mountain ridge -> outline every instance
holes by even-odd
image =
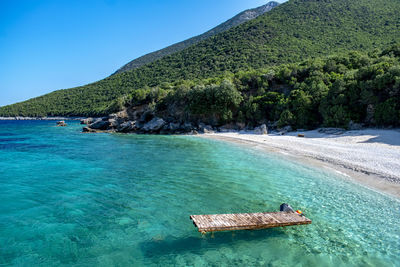
[[[261,15],[271,10],[279,5],[279,2],[271,1],[266,4],[256,8],[246,10],[238,14],[232,18],[222,23],[208,31],[202,34],[193,37],[188,39],[166,47],[162,49],[152,52],[137,58],[131,61],[123,66],[114,73],[111,75],[113,75],[135,69],[149,63],[151,63],[165,56],[167,56],[180,51],[188,47],[217,34],[256,18]]]

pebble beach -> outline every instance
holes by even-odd
[[[260,149],[283,154],[299,160],[305,161],[322,166],[326,168],[331,168],[347,177],[354,179],[370,188],[396,196],[400,198],[400,129],[389,130],[377,129],[364,129],[362,130],[347,131],[340,134],[330,134],[322,133],[317,130],[297,132],[292,132],[282,135],[275,133],[264,135],[260,135],[249,132],[238,132],[212,133],[204,135],[205,137],[238,143]]]

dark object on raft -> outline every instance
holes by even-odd
[[[280,211],[283,212],[295,212],[293,208],[288,204],[286,203],[284,203],[280,205]]]

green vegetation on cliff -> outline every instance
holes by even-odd
[[[254,69],[259,69],[284,63],[291,63],[306,59],[352,50],[367,51],[384,47],[400,40],[400,0],[334,0],[292,0],[253,20],[203,41],[186,49],[134,70],[115,75],[95,83],[66,90],[61,90],[23,102],[0,108],[0,116],[33,116],[56,115],[70,116],[75,115],[104,115],[110,113],[118,106],[119,98],[138,90],[148,87],[160,86],[164,83],[170,83],[180,80],[196,80]],[[308,104],[301,108],[302,104],[293,102],[291,109],[299,109],[304,113],[309,113]],[[305,96],[304,101],[313,103],[319,99],[309,99]],[[377,109],[393,105],[389,102]],[[291,113],[285,112],[287,118],[291,119]],[[300,125],[309,123],[295,121]],[[339,92],[343,86],[337,85]],[[341,98],[331,100],[341,102]],[[328,114],[334,111],[329,109]]]
[[[311,129],[319,126],[348,127],[350,122],[378,126],[400,126],[400,45],[395,45],[381,52],[375,51],[368,54],[357,52],[304,61],[296,64],[285,64],[261,70],[243,71],[201,81],[183,81],[152,88],[140,89],[120,103],[130,107],[147,104],[153,107],[156,114],[166,119],[184,122],[189,121],[197,123],[202,122],[216,126],[237,122],[254,126],[264,123],[272,123],[279,127],[290,125],[295,128]]]

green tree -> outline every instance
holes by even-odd
[[[398,102],[393,98],[391,98],[382,103],[378,104],[375,110],[374,117],[377,124],[382,126],[387,125],[398,125],[400,120],[398,106]]]

